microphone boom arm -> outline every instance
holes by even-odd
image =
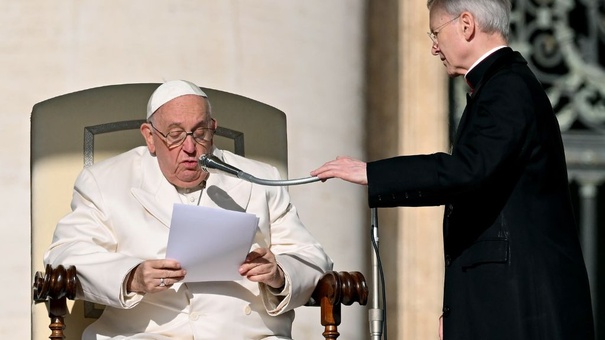
[[[238,178],[257,184],[269,186],[284,186],[297,185],[315,182],[321,180],[317,177],[309,177],[296,179],[280,180],[261,179],[245,172],[222,161],[217,156],[205,154],[199,158],[198,163],[204,171],[209,172],[209,169],[214,169],[222,171],[235,176]]]

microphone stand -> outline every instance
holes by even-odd
[[[371,208],[371,217],[372,253],[372,299],[370,308],[368,312],[369,321],[370,335],[372,340],[380,340],[382,336],[383,316],[383,311],[380,307],[380,286],[379,274],[380,270],[379,261],[379,246],[378,248],[379,240],[378,231],[377,208]]]

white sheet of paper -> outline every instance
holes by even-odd
[[[238,270],[250,250],[258,224],[258,218],[252,214],[215,208],[180,204],[174,204],[166,254],[166,258],[178,260],[187,272],[184,282],[223,281],[242,280]]]

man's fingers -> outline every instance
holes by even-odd
[[[268,252],[266,248],[258,248],[248,253],[244,262],[247,263],[258,261],[258,259],[261,259],[268,254]]]
[[[180,281],[184,278],[186,274],[186,270],[182,269],[172,270],[163,269],[158,272],[156,272],[153,274],[155,278],[160,278],[169,279],[175,281]]]
[[[181,267],[180,263],[178,261],[170,259],[161,259],[157,260],[150,260],[148,261],[151,267],[155,269],[180,269]]]

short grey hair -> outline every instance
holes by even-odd
[[[510,31],[510,26],[511,0],[427,0],[427,6],[429,11],[435,8],[440,8],[444,10],[452,16],[457,16],[466,11],[472,13],[476,20],[480,29],[487,33],[500,33],[508,42]]]

